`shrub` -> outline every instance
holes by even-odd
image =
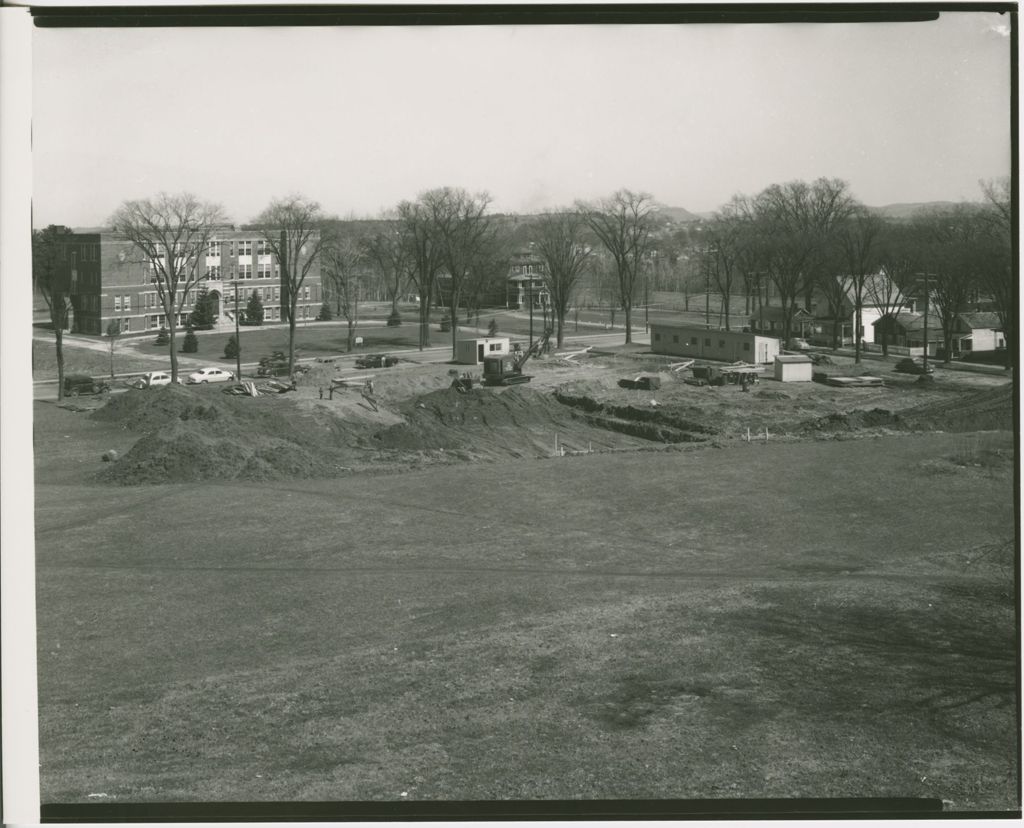
[[[498,332],[498,328],[497,324],[496,319],[492,318],[489,323],[488,328],[488,336],[493,337],[497,336]]]
[[[196,353],[198,350],[198,340],[194,332],[192,324],[190,322],[187,327],[187,331],[182,346],[181,351],[184,353]]]
[[[203,330],[212,328],[214,323],[213,297],[209,295],[207,287],[203,285],[199,289],[193,310],[189,317],[189,322],[193,328]]]
[[[248,300],[245,311],[244,317],[246,325],[262,325],[265,317],[265,311],[263,305],[257,292],[254,290]]]
[[[161,325],[154,344],[158,346],[166,346],[169,342],[169,333],[165,326]]]
[[[320,310],[316,318],[316,321],[330,321],[334,318],[329,303],[325,301],[321,306]]]
[[[231,335],[225,347],[224,352],[225,358],[232,359],[236,358],[239,353],[238,342],[235,336]]]
[[[402,322],[401,316],[396,307],[391,311],[386,323],[388,327],[392,327],[401,326]]]

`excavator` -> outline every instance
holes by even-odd
[[[549,329],[544,332],[543,336],[535,341],[527,350],[508,354],[485,356],[483,362],[483,384],[487,386],[506,386],[529,382],[533,377],[522,373],[523,367],[531,357],[544,352],[548,346],[553,329]]]

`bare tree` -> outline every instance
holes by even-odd
[[[279,264],[282,308],[289,325],[289,343],[288,347],[289,375],[294,373],[296,313],[301,289],[307,276],[320,257],[325,237],[321,231],[324,217],[319,204],[299,194],[273,200],[254,222]]]
[[[177,317],[181,312],[189,292],[205,274],[203,263],[211,239],[219,226],[227,222],[220,205],[201,201],[191,193],[173,194],[160,193],[152,199],[134,200],[123,203],[109,220],[112,227],[132,243],[151,272],[151,282],[156,285],[158,298],[167,321],[172,381],[177,381],[178,367],[176,341]]]
[[[398,206],[400,242],[407,252],[405,259],[408,268],[407,273],[409,282],[416,287],[419,301],[419,350],[430,346],[430,311],[437,280],[437,274],[441,267],[440,253],[428,211],[421,202],[402,201]]]
[[[566,312],[575,294],[577,284],[591,255],[592,250],[585,240],[586,218],[577,210],[563,209],[542,214],[535,226],[535,247],[547,266],[542,276],[550,297],[555,318],[557,347],[563,347]]]
[[[51,225],[42,230],[32,232],[32,276],[34,287],[43,297],[48,309],[50,321],[54,331],[58,377],[58,401],[64,398],[64,367],[63,334],[68,325],[68,320],[71,307],[71,269],[65,262],[66,244],[73,232],[65,226]]]
[[[852,214],[838,226],[837,241],[840,247],[853,296],[854,316],[855,362],[860,364],[863,336],[863,311],[866,287],[869,278],[878,273],[880,263],[878,244],[884,221],[861,205],[857,205]]]
[[[117,344],[122,333],[121,320],[117,319],[111,319],[108,324],[106,329],[107,341],[109,356],[109,372],[111,380],[115,378],[114,360],[114,356]]]
[[[893,321],[906,305],[908,290],[912,289],[916,275],[920,268],[919,253],[912,228],[905,225],[883,223],[880,227],[880,235],[877,253],[880,271],[877,277],[865,279],[865,296],[881,315],[879,321],[883,356],[887,356],[893,329]]]
[[[460,188],[445,187],[424,192],[419,198],[430,220],[440,262],[448,275],[447,303],[451,321],[452,359],[457,357],[458,321],[458,308],[472,279],[472,266],[478,259],[483,249],[492,238],[496,228],[485,212],[491,200],[486,192],[472,194]]]
[[[928,273],[929,287],[927,300],[932,303],[942,331],[943,360],[947,365],[954,355],[953,334],[958,316],[966,310],[970,298],[979,285],[979,261],[984,255],[984,244],[982,216],[976,205],[959,204],[950,209],[929,210],[915,218],[914,227],[920,234],[921,261]]]
[[[844,181],[821,178],[809,184],[802,181],[771,185],[757,196],[753,205],[764,243],[764,267],[776,288],[784,311],[783,338],[788,340],[791,334],[792,320],[800,295],[807,297],[827,262],[826,250],[829,238],[839,224],[849,216],[855,205]]]
[[[1018,282],[1015,264],[1019,259],[1014,253],[1015,243],[1014,199],[1011,179],[1006,177],[995,181],[982,182],[982,189],[986,202],[986,208],[981,214],[987,239],[988,254],[984,258],[980,274],[982,282],[992,297],[1003,328],[1006,343],[1007,369],[1016,366],[1019,323],[1019,308],[1017,300],[1017,290]]]
[[[347,323],[347,335],[346,350],[350,352],[354,349],[355,329],[357,324],[360,295],[363,287],[363,274],[361,269],[364,259],[359,243],[349,238],[344,238],[334,235],[325,244],[322,251],[325,281],[330,287],[340,315],[344,317]]]
[[[623,188],[595,205],[579,204],[578,208],[583,214],[588,225],[611,256],[615,264],[618,286],[619,302],[624,312],[626,329],[625,342],[632,343],[632,311],[635,289],[650,248],[654,214],[656,210],[652,196],[647,193],[636,193]]]
[[[362,241],[362,251],[367,261],[371,263],[380,277],[391,305],[391,315],[396,317],[398,301],[409,279],[409,259],[410,253],[408,245],[402,244],[400,231],[396,228],[390,228],[378,231]]]

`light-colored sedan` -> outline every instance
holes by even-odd
[[[225,382],[234,380],[234,374],[215,367],[205,367],[189,375],[188,380],[188,384],[196,384],[216,382]]]

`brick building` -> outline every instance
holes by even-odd
[[[71,332],[102,335],[111,321],[120,319],[121,331],[127,333],[159,329],[167,320],[158,296],[152,264],[145,261],[138,249],[121,235],[108,229],[76,230],[62,246],[61,259],[66,266],[72,309],[69,325]],[[239,285],[238,307],[242,311],[254,291],[264,305],[266,322],[286,321],[288,310],[282,308],[282,298],[285,294],[278,262],[259,232],[226,227],[217,231],[198,266],[199,280],[191,289],[177,320],[178,327],[185,327],[201,287],[205,287],[214,301],[215,317],[233,319],[235,302],[234,281]],[[303,283],[296,310],[296,320],[315,319],[323,301],[319,262],[314,262]]]

